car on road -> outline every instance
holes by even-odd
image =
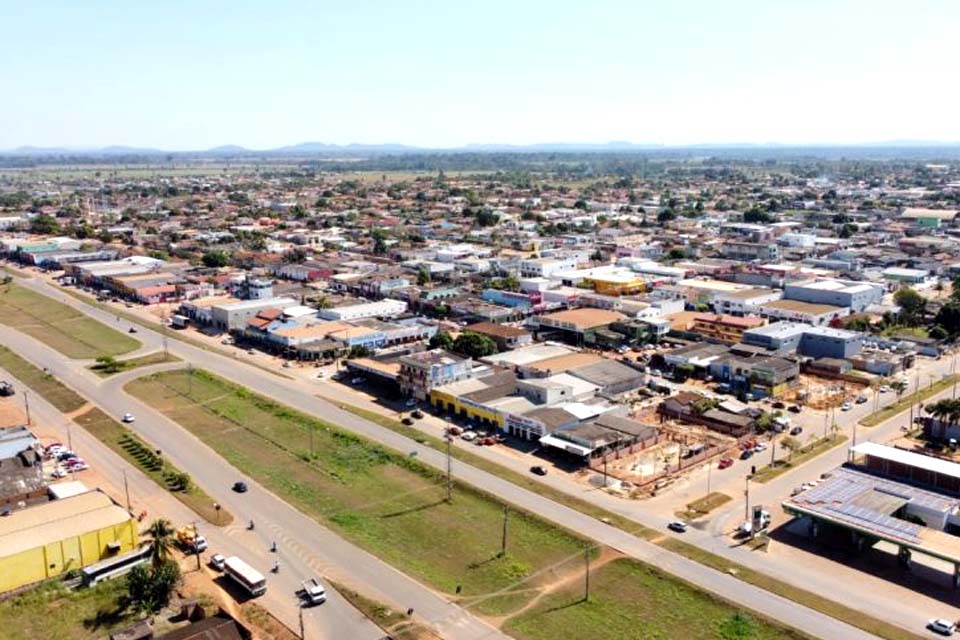
[[[787,410],[790,412],[795,413],[800,413],[802,412],[802,408],[798,405],[790,405]]]
[[[478,436],[477,432],[471,431],[465,431],[461,436],[462,440],[469,442],[475,440]]]
[[[248,491],[248,487],[246,483],[242,481],[237,481],[232,485],[232,490],[238,493],[245,493]]]
[[[455,436],[459,435],[463,433],[463,429],[458,426],[454,425],[446,428],[446,433],[451,436]]]
[[[535,465],[530,468],[531,473],[541,476],[547,476],[547,469],[540,465]]]
[[[15,390],[12,384],[7,381],[2,381],[0,384],[0,396],[6,397],[14,395]]]
[[[723,458],[719,461],[718,466],[719,469],[725,469],[731,467],[735,461],[733,459],[728,457],[729,458]]]
[[[794,426],[788,433],[792,436],[796,436],[801,434],[803,430],[801,426]]]
[[[862,404],[867,402],[868,400],[866,396],[862,394],[861,394],[856,397],[855,402],[857,404]]]
[[[667,528],[675,532],[680,533],[685,533],[688,527],[687,523],[679,520],[675,520],[668,523]]]
[[[414,424],[414,421],[412,417],[406,416],[400,421],[405,425],[410,426]]]
[[[128,333],[132,334],[136,334],[138,332],[136,328],[131,326],[128,330]]]
[[[742,451],[740,458],[742,460],[746,460],[753,456],[754,451],[749,449]]]
[[[786,407],[785,403],[784,403],[780,401],[776,401],[771,404],[772,408],[781,410],[785,408]]]
[[[852,404],[849,402],[844,402],[841,406],[841,410],[844,411],[850,411],[852,408]]]
[[[956,625],[954,622],[944,619],[932,619],[928,621],[927,628],[935,633],[945,636],[952,636],[956,630]]]
[[[755,453],[756,452],[761,452],[767,449],[768,445],[764,442],[760,442],[759,444],[758,442],[754,448]]]
[[[324,603],[326,600],[326,593],[324,587],[317,578],[311,578],[302,582],[302,587],[301,594],[303,598],[308,604],[315,605]]]
[[[418,409],[412,411],[410,415],[415,419],[422,419],[424,416],[423,412]]]
[[[122,422],[127,423],[131,423],[135,421],[135,416],[131,413],[128,412],[123,414],[122,418]]]
[[[888,385],[883,385],[878,388],[880,393],[886,393],[892,390],[891,389]]]
[[[224,571],[225,563],[225,557],[221,554],[217,553],[212,555],[209,561],[211,567],[218,571]]]

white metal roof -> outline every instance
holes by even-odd
[[[929,471],[935,473],[960,479],[960,464],[912,452],[871,442],[864,442],[850,449],[856,455],[865,455],[887,460],[908,466]]]

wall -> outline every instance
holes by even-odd
[[[59,575],[67,571],[96,563],[110,556],[133,550],[138,543],[137,520],[131,519],[122,523],[46,545],[27,550],[12,556],[0,557],[0,593]],[[112,553],[108,551],[107,545],[115,541],[121,545],[119,551]]]

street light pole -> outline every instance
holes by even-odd
[[[502,537],[502,542],[501,546],[500,557],[505,556],[507,544],[508,522],[508,506],[505,502],[503,505],[503,514]]]
[[[452,503],[452,486],[451,463],[451,446],[452,438],[448,433],[445,439],[446,441],[446,503]]]
[[[127,511],[130,512],[131,510],[131,504],[126,470],[125,467],[122,471],[123,473],[124,485],[126,500]]]
[[[27,390],[24,390],[24,397],[26,416],[28,425],[31,425],[32,423],[30,411],[29,401],[28,397],[29,393]]]
[[[750,521],[750,508],[749,489],[751,476],[748,474],[745,479],[746,483],[745,494],[745,521]]]

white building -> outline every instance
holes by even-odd
[[[353,320],[372,317],[386,317],[399,315],[407,311],[407,303],[401,300],[386,299],[378,301],[320,310],[318,316],[327,320]]]

